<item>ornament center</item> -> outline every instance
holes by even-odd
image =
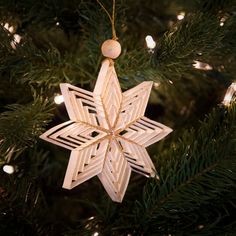
[[[115,137],[116,135],[114,130],[109,130],[108,135],[112,137]]]

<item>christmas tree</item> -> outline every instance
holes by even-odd
[[[115,4],[115,27],[118,40],[122,46],[121,55],[115,61],[115,68],[122,90],[125,91],[146,81],[153,81],[153,86],[145,115],[151,119],[169,126],[174,131],[162,140],[148,147],[147,150],[154,164],[158,178],[147,178],[133,172],[122,203],[112,202],[97,177],[92,178],[71,190],[63,189],[62,186],[70,154],[68,150],[44,141],[39,138],[46,130],[69,120],[68,115],[60,88],[60,83],[67,83],[93,92],[102,61],[101,46],[104,41],[112,37],[112,30],[109,18],[101,5],[105,7],[108,12],[112,12],[113,1],[80,0],[4,1],[0,0],[0,71],[1,75],[0,92],[1,113],[0,120],[0,235],[46,235],[50,236],[59,235],[71,236],[80,235],[102,236],[111,235],[133,236],[224,235],[235,235],[236,227],[236,161],[235,157],[236,137],[236,107],[234,103],[236,64],[236,1],[232,0],[176,0],[156,1],[152,0],[128,1],[117,0]]]

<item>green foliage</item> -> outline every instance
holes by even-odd
[[[236,176],[235,143],[235,133],[236,107],[235,104],[228,109],[223,107],[219,107],[210,114],[201,124],[198,129],[186,131],[178,141],[168,148],[159,154],[157,163],[160,180],[153,179],[148,181],[141,196],[136,195],[133,199],[139,199],[132,203],[132,199],[125,199],[122,205],[113,204],[109,201],[105,204],[103,201],[95,203],[95,217],[84,222],[84,229],[80,227],[77,230],[83,235],[88,235],[98,231],[101,235],[173,235],[222,235],[227,232],[233,232],[236,226],[235,210]],[[68,235],[75,235],[72,230]]]
[[[23,150],[27,147],[32,147],[35,143],[39,136],[44,130],[47,123],[51,120],[52,116],[52,108],[47,100],[43,100],[37,96],[32,103],[25,105],[17,104],[13,104],[6,107],[8,110],[0,114],[0,123],[1,155],[4,159],[4,155],[6,155],[10,152],[18,152]]]
[[[153,232],[171,232],[178,231],[177,227],[172,221],[180,220],[179,230],[193,230],[193,235],[201,235],[212,230],[212,233],[224,232],[225,228],[230,227],[230,224],[236,224],[235,219],[230,219],[227,225],[223,229],[220,223],[231,212],[236,210],[234,205],[236,188],[235,181],[236,177],[235,146],[235,131],[236,107],[234,106],[227,111],[223,108],[219,108],[210,115],[201,125],[199,129],[190,131],[185,133],[179,142],[175,144],[171,150],[167,152],[167,156],[161,156],[161,161],[156,164],[160,167],[160,182],[151,182],[147,186],[144,194],[142,203],[137,203],[137,208],[138,214],[142,215],[140,223],[144,226],[149,220],[151,223]],[[168,219],[172,223],[163,229],[163,223]],[[209,226],[205,229],[205,220],[208,219]],[[161,223],[161,231],[157,230]],[[203,228],[198,229],[199,225],[203,225]],[[214,215],[211,213],[214,205]],[[221,215],[225,211],[225,215]]]
[[[0,235],[93,235],[97,232],[101,235],[173,235],[177,236],[192,235],[235,235],[235,207],[236,185],[235,136],[236,106],[232,105],[228,108],[216,106],[222,101],[226,89],[235,78],[236,68],[236,33],[235,0],[195,0],[191,1],[175,0],[160,1],[150,0],[142,0],[116,1],[116,29],[122,48],[122,53],[116,62],[117,73],[123,90],[148,79],[156,82],[146,116],[170,126],[175,130],[168,139],[150,148],[150,152],[157,168],[160,180],[146,180],[138,175],[133,175],[124,200],[122,204],[116,204],[108,198],[96,177],[71,191],[61,189],[69,154],[58,147],[39,141],[39,135],[49,127],[67,119],[64,105],[60,105],[55,109],[51,103],[62,82],[67,82],[92,91],[103,59],[100,52],[100,46],[104,40],[111,37],[111,28],[109,20],[95,0],[86,1],[80,0],[6,1],[0,0],[0,160],[1,167],[6,163],[13,165],[16,173],[9,175],[0,170]],[[145,37],[149,33],[158,44],[154,53],[150,53],[145,46]],[[192,63],[197,60],[209,64],[213,70],[202,70],[195,68]],[[12,47],[15,33],[22,37],[21,42]],[[186,12],[184,20],[178,21],[176,16],[181,11]],[[104,5],[111,11],[112,0],[103,0]],[[12,33],[3,27],[7,23],[15,29]],[[208,112],[212,113],[199,124]]]
[[[157,66],[160,74],[165,76],[165,74],[170,75],[172,74],[176,76],[171,80],[176,80],[178,75],[182,75],[186,71],[192,70],[192,65],[195,59],[197,59],[198,55],[201,54],[201,59],[205,61],[211,53],[213,51],[219,48],[222,40],[224,36],[224,33],[218,22],[214,19],[212,15],[201,13],[197,13],[192,15],[187,16],[183,21],[178,24],[170,31],[165,34],[159,47],[156,52],[157,54]]]
[[[0,231],[2,235],[41,235],[45,235],[46,232],[54,231],[56,232],[57,223],[54,222],[54,225],[50,225],[49,222],[52,215],[49,213],[50,209],[50,204],[46,201],[43,190],[44,183],[48,181],[44,176],[47,175],[55,168],[55,164],[49,161],[48,153],[36,146],[30,148],[22,154],[25,159],[17,163],[14,176],[19,180],[17,182],[14,177],[5,175],[1,173],[1,178],[5,184],[1,184],[0,207],[1,212],[0,219],[1,222]],[[45,217],[46,213],[48,217]]]

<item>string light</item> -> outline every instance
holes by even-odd
[[[59,94],[54,97],[54,102],[59,105],[60,104],[64,102],[64,100],[63,95],[59,95]]]
[[[3,171],[8,174],[13,174],[15,170],[13,166],[9,165],[4,165],[3,167]]]
[[[227,16],[223,16],[220,20],[220,25],[221,27],[224,26],[225,22],[226,21],[228,17]]]
[[[9,23],[4,23],[6,24],[1,23],[1,24],[5,29],[11,33],[14,33],[15,32],[15,28],[14,27],[9,25]]]
[[[179,20],[183,20],[185,16],[185,12],[181,11],[183,12],[180,12],[177,16],[178,21]]]
[[[10,34],[13,34],[13,38],[13,39],[10,43],[11,47],[14,49],[16,49],[16,45],[19,44],[22,38],[19,34],[14,34],[13,33],[15,32],[15,30],[14,26],[10,26],[9,23],[1,23],[1,24]]]
[[[154,84],[154,88],[157,89],[160,85],[160,83],[159,82],[155,82]]]
[[[193,64],[192,64],[194,68],[201,70],[207,70],[205,71],[209,70],[212,70],[213,69],[212,66],[209,65],[209,64],[199,61],[195,60]]]
[[[10,44],[13,49],[16,49],[16,45],[20,43],[22,37],[20,35],[16,34],[14,34],[13,37],[13,39]]]
[[[151,50],[148,51],[152,52],[155,50],[153,50],[156,46],[156,42],[154,41],[152,36],[151,35],[147,35],[145,38],[146,43],[147,47]]]
[[[20,35],[16,34],[14,34],[14,42],[16,43],[20,43],[22,37]]]
[[[100,233],[96,232],[91,236],[98,236],[99,234]]]
[[[225,96],[222,102],[222,104],[225,104],[223,105],[228,106],[230,103],[232,99],[234,94],[235,94],[236,90],[236,83],[232,83],[228,88],[226,92]]]
[[[204,227],[204,225],[198,225],[198,229],[203,229]]]

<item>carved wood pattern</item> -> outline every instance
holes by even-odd
[[[109,59],[105,59],[102,64],[95,87],[94,92],[87,91],[69,84],[61,84],[60,86],[70,120],[52,128],[40,136],[42,139],[71,150],[71,154],[66,173],[63,185],[64,188],[70,189],[97,175],[109,195],[113,201],[121,202],[126,191],[132,170],[148,177],[152,177],[157,176],[155,168],[145,148],[163,138],[171,132],[171,129],[155,121],[150,120],[144,116],[145,111],[151,90],[152,82],[144,82],[137,86],[123,93],[122,93],[116,73],[113,61]]]

